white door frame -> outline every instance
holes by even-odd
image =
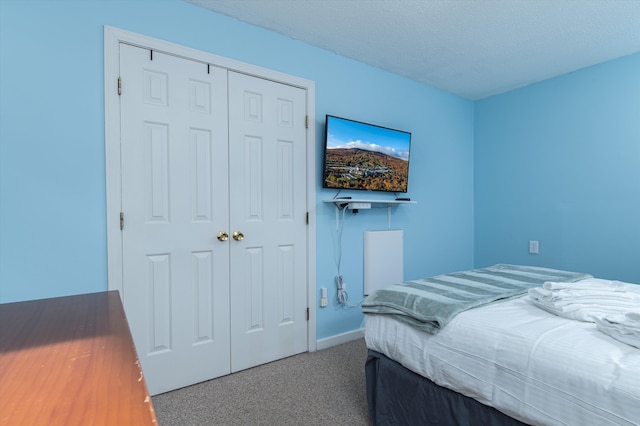
[[[316,350],[316,234],[315,207],[316,203],[315,184],[316,171],[315,151],[315,82],[187,47],[105,25],[104,30],[105,145],[106,169],[107,248],[108,262],[108,289],[123,292],[122,235],[120,230],[121,194],[120,114],[120,104],[118,96],[119,58],[119,44],[124,43],[214,65],[238,72],[304,89],[306,93],[306,107],[308,116],[307,143],[307,210],[309,214],[309,223],[307,227],[307,300],[309,310],[308,333],[308,349],[311,353]]]

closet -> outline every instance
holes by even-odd
[[[150,394],[157,394],[316,348],[309,348],[308,312],[309,246],[307,163],[307,93],[306,89],[233,70],[217,64],[120,42],[118,79],[120,171],[120,230],[122,282],[119,289]]]

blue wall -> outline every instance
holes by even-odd
[[[601,277],[640,283],[640,92],[640,55],[636,54],[542,82],[525,88],[476,102],[475,115],[475,266],[483,266],[499,262],[523,263],[583,271]],[[539,240],[540,252],[537,256],[528,253],[528,240]]]
[[[0,0],[0,303],[107,290],[103,67],[103,25],[109,25],[309,79],[316,82],[316,107],[318,174],[325,113],[332,114],[410,131],[413,135],[408,196],[417,201],[417,205],[393,207],[392,227],[405,230],[405,278],[410,279],[473,266],[473,103],[403,78],[177,0],[147,1],[22,1]],[[342,273],[354,303],[362,298],[362,231],[387,228],[386,208],[347,217],[343,240]],[[333,207],[321,201],[334,196],[336,191],[321,190],[318,175],[317,206],[317,287],[329,287],[330,300],[335,299],[335,216]],[[363,317],[358,308],[344,309],[332,301],[327,308],[317,308],[317,337],[321,339],[360,328]]]

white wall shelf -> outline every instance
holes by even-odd
[[[391,229],[391,207],[402,204],[416,204],[417,201],[403,200],[366,199],[353,198],[347,199],[335,198],[324,200],[325,203],[331,203],[335,205],[336,217],[336,230],[339,229],[339,211],[348,208],[349,203],[366,203],[370,204],[370,208],[358,208],[357,210],[353,209],[354,213],[361,211],[365,211],[371,208],[387,208],[388,229]]]
[[[324,200],[325,203],[332,203],[339,207],[351,203],[370,203],[372,208],[380,208],[389,207],[400,204],[416,204],[416,201],[403,200],[399,200],[363,199],[356,198],[348,199],[341,199],[336,198]]]

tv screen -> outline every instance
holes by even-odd
[[[407,192],[411,133],[333,116],[327,114],[325,126],[325,149],[323,173],[323,187],[328,188],[396,192]]]

